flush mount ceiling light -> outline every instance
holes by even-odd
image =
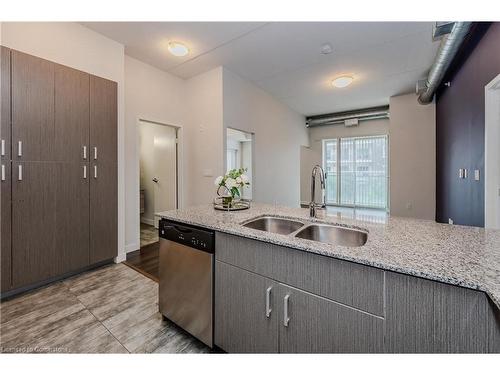
[[[175,56],[180,57],[187,55],[189,51],[188,47],[183,44],[179,42],[169,42],[167,47],[170,53]]]
[[[344,75],[336,78],[332,81],[332,85],[335,87],[339,88],[343,88],[348,86],[352,83],[354,79],[352,76],[348,75]]]
[[[321,54],[327,55],[332,53],[333,52],[333,48],[332,47],[329,43],[326,43],[321,46]]]

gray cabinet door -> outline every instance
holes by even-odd
[[[56,224],[56,177],[55,164],[46,162],[12,162],[12,271],[12,277],[13,289],[48,279],[56,275],[60,258],[56,252],[55,238]]]
[[[91,75],[90,80],[90,211],[90,264],[110,259],[117,256],[117,141],[117,83],[97,77]]]
[[[280,341],[279,345],[281,353],[377,353],[383,351],[384,319],[346,306],[321,297],[281,284],[279,286],[280,291],[278,304],[280,332],[279,333]]]
[[[488,338],[488,327],[494,325],[494,316],[488,316],[489,305],[486,295],[482,292],[392,272],[386,272],[387,293],[386,316],[386,330],[385,351],[391,353],[482,353],[495,350],[495,344],[488,346],[488,342],[493,343],[491,330]],[[498,324],[495,331],[500,335],[498,328]]]
[[[278,285],[271,280],[264,277],[221,262],[215,261],[215,303],[214,341],[215,345],[230,353],[278,353],[278,319],[276,306],[277,300]],[[269,298],[270,313],[266,315],[266,298]]]
[[[77,162],[84,160],[88,160],[89,154],[89,113],[90,107],[89,105],[90,75],[86,73],[67,67],[55,64],[55,121],[54,144],[54,160],[60,161]]]
[[[89,164],[86,162],[60,162],[54,163],[56,184],[55,189],[56,198],[55,205],[56,216],[55,219],[55,240],[56,252],[59,259],[57,263],[57,274],[63,274],[80,269],[89,265]]]
[[[0,246],[1,256],[0,260],[1,264],[1,292],[8,291],[11,287],[11,162],[2,160],[1,163],[3,170],[4,177],[0,182],[0,209],[1,215],[0,220]]]
[[[13,50],[11,54],[12,116],[12,160],[21,161],[46,161],[53,160],[55,131],[54,126],[54,70],[55,64],[51,62]]]

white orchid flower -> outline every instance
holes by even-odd
[[[237,186],[236,180],[230,177],[226,179],[225,184],[226,188],[230,189],[229,190]]]
[[[243,174],[242,173],[241,178],[242,182],[245,184],[249,183],[249,177],[247,175]]]

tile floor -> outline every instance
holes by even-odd
[[[0,304],[0,351],[6,353],[42,352],[59,353],[205,353],[211,350],[206,346],[171,323],[162,319],[157,303],[158,287],[157,283],[123,264],[113,264],[42,288]]]
[[[157,242],[159,241],[158,230],[158,229],[153,226],[145,224],[146,223],[141,223],[140,226],[140,247],[146,246],[146,245]]]

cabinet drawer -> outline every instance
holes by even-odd
[[[379,316],[384,316],[384,271],[371,267],[276,245],[223,233],[216,232],[216,259],[242,268],[273,279],[283,283],[306,291]]]

